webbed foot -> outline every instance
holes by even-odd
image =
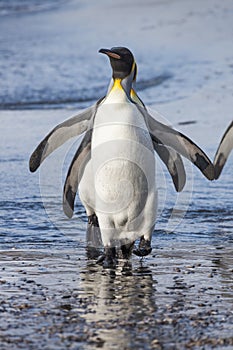
[[[146,256],[151,253],[152,250],[151,245],[151,241],[149,240],[145,240],[143,236],[142,236],[140,240],[140,242],[138,248],[134,249],[133,252],[136,255],[142,257]]]
[[[105,248],[105,251],[103,255],[101,255],[97,261],[98,264],[102,263],[104,268],[115,268],[117,263],[116,254],[116,248],[114,247],[110,248]]]
[[[126,244],[121,246],[121,250],[123,258],[123,259],[127,259],[127,261],[130,257],[131,256],[134,244],[134,242],[132,243]]]

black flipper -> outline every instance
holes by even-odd
[[[186,181],[186,175],[185,170],[181,156],[174,150],[170,148],[160,144],[153,142],[154,150],[156,151],[160,158],[166,166],[172,178],[175,188],[177,192],[181,192],[183,189],[185,185]]]
[[[70,218],[73,216],[74,206],[75,197],[77,192],[78,186],[80,182],[86,165],[90,159],[91,155],[91,143],[92,133],[93,129],[91,127],[86,133],[79,147],[74,156],[68,171],[64,186],[63,195],[63,210],[66,215]]]
[[[158,145],[158,143],[154,142],[153,143],[154,149],[155,151],[166,166],[172,178],[175,188],[177,192],[181,192],[186,182],[186,175],[185,170],[182,159],[178,153],[175,150],[165,146],[166,145]],[[132,101],[143,108],[147,111],[146,107],[143,102],[137,94],[135,90],[132,87],[131,92],[131,97]]]
[[[29,166],[31,172],[35,172],[43,161],[55,150],[62,145],[67,141],[72,138],[80,135],[88,129],[91,118],[95,115],[97,107],[104,98],[102,98],[96,103],[92,106],[84,110],[77,115],[70,118],[55,127],[40,143],[30,157]]]
[[[228,157],[233,148],[233,120],[225,132],[221,140],[214,159],[215,173],[215,179],[218,179],[220,175]]]
[[[173,148],[177,152],[188,159],[196,166],[200,169],[207,179],[212,180],[214,179],[214,167],[212,163],[208,157],[193,141],[183,134],[170,127],[155,120],[146,110],[139,106],[137,106],[140,111],[143,115],[146,121],[151,135],[152,141],[160,145],[164,145]]]

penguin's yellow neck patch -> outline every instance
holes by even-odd
[[[131,88],[130,94],[132,99],[136,98],[137,96],[134,89]]]
[[[122,85],[122,79],[116,78],[115,80],[114,78],[113,84],[108,94],[107,99],[108,103],[120,103],[129,102],[129,101],[127,93]]]
[[[133,88],[131,88],[130,95],[132,100],[138,104],[138,105],[143,106],[143,103],[142,102]]]
[[[123,88],[121,84],[121,79],[118,78],[114,80],[114,83],[112,87],[111,91],[116,90],[123,90]]]

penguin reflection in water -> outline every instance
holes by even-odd
[[[63,207],[65,214],[71,218],[73,214],[75,197],[78,189],[80,199],[84,206],[88,217],[88,224],[87,233],[95,241],[95,234],[99,229],[105,253],[98,259],[106,266],[115,265],[117,251],[121,251],[124,258],[129,258],[133,248],[135,240],[140,239],[139,246],[132,251],[139,256],[148,255],[151,251],[151,239],[156,219],[157,193],[155,183],[155,163],[154,150],[158,153],[171,175],[177,191],[181,191],[185,183],[185,171],[180,154],[187,158],[200,169],[203,174],[210,180],[214,180],[214,168],[208,157],[197,145],[184,135],[170,127],[159,122],[151,116],[133,88],[135,83],[137,70],[136,63],[132,54],[127,48],[115,47],[111,49],[102,49],[98,52],[105,54],[109,57],[112,69],[112,77],[107,94],[94,105],[55,127],[38,146],[31,156],[30,161],[30,170],[34,172],[47,156],[69,139],[85,132],[83,139],[75,155],[68,171],[64,187],[63,200]]]

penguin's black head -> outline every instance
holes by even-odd
[[[130,50],[124,47],[114,47],[109,50],[110,49],[100,49],[99,52],[102,53],[106,54],[110,58],[110,62],[113,70],[113,78],[115,79],[120,78],[118,79],[123,79],[128,76],[132,71],[134,65],[135,67],[135,63],[133,55]]]

